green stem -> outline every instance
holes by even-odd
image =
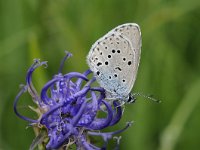
[[[177,107],[176,111],[169,124],[164,130],[162,134],[161,134],[159,150],[173,150],[181,134],[184,129],[184,127],[187,122],[187,121],[196,107],[200,99],[199,88],[200,90],[200,79],[199,79],[193,83],[186,94],[178,108]]]

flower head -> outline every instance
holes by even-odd
[[[101,130],[107,127],[115,125],[122,117],[122,109],[118,102],[114,100],[111,104],[105,100],[105,92],[103,88],[99,87],[94,87],[93,84],[96,80],[94,76],[89,80],[88,75],[92,72],[89,70],[85,71],[84,73],[72,72],[66,74],[62,74],[61,71],[65,60],[71,56],[71,54],[67,52],[65,57],[62,62],[58,74],[54,76],[51,80],[46,83],[42,89],[39,96],[32,83],[32,75],[36,68],[43,65],[46,65],[46,62],[40,62],[39,60],[35,60],[34,64],[29,68],[26,79],[26,84],[21,90],[17,96],[14,102],[14,110],[17,116],[31,123],[31,125],[40,129],[45,129],[49,138],[49,139],[46,145],[46,149],[57,149],[57,148],[70,146],[71,144],[75,144],[78,149],[106,149],[107,143],[114,135],[123,131],[130,126],[129,122],[124,129],[112,132],[101,132]],[[20,114],[17,109],[17,104],[20,96],[27,91],[31,95],[33,100],[37,106],[37,110],[39,117],[37,120],[31,119]],[[89,136],[101,136],[104,142],[103,146],[100,148],[89,142]],[[98,114],[102,113],[106,113],[106,117],[102,118],[98,118]]]

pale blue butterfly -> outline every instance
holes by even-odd
[[[106,99],[120,100],[123,102],[131,102],[135,100],[132,94],[130,93],[135,82],[139,64],[140,60],[141,50],[141,33],[139,25],[132,23],[127,23],[118,26],[109,32],[101,38],[95,42],[91,48],[87,57],[87,61],[90,68],[93,72],[96,78],[98,83],[106,90]]]

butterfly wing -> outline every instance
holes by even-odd
[[[135,28],[132,28],[133,24],[125,24],[127,25],[122,25],[115,28],[109,32],[104,36],[95,42],[89,52],[87,59],[88,64],[91,70],[93,71],[96,78],[101,87],[102,87],[109,93],[113,96],[117,98],[118,97],[125,97],[128,95],[132,88],[135,80],[139,62],[140,51],[140,47],[136,41],[132,41],[133,38],[137,38],[135,32]],[[129,26],[129,29],[125,28]],[[139,50],[133,50],[137,48]]]

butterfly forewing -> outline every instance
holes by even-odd
[[[141,38],[139,26],[135,24],[125,24],[115,28],[109,32],[104,36],[95,42],[90,50],[87,60],[90,68],[94,73],[97,80],[101,87],[102,87],[115,98],[122,97],[126,97],[132,89],[136,76],[139,63],[140,56]]]

